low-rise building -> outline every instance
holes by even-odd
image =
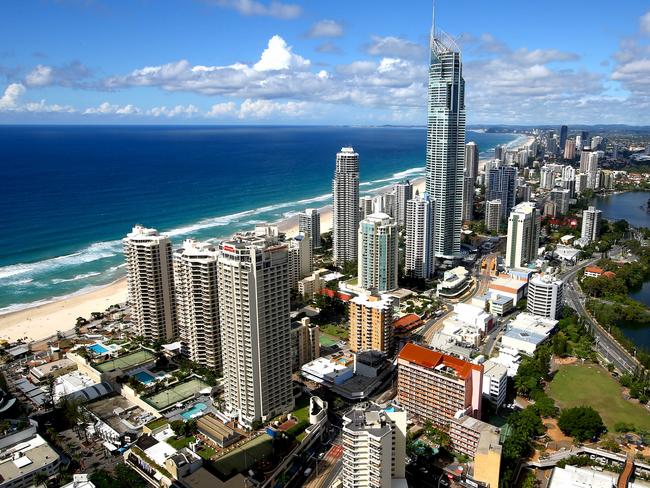
[[[605,272],[604,269],[597,266],[587,266],[584,271],[584,276],[587,277],[597,278],[599,277]]]
[[[538,315],[534,315],[529,313],[520,313],[517,318],[509,323],[507,327],[507,331],[503,336],[501,340],[503,346],[517,350],[529,355],[532,355],[537,347],[548,338],[559,321]]]
[[[443,276],[443,280],[437,285],[436,290],[437,296],[444,298],[456,298],[465,292],[470,287],[470,274],[468,270],[461,266],[456,267],[456,268],[446,271]]]
[[[235,442],[241,437],[239,433],[226,425],[218,418],[210,413],[200,417],[197,421],[197,428],[199,432],[207,437],[211,441],[217,444],[219,447],[224,448]]]
[[[519,279],[518,277],[506,275],[503,275],[489,283],[488,288],[490,295],[493,296],[497,295],[511,298],[514,306],[516,306],[519,300],[525,298],[527,286],[527,279]]]
[[[65,358],[47,363],[31,368],[30,373],[30,378],[34,384],[39,385],[45,384],[51,378],[56,378],[60,376],[73,371],[77,369],[77,364],[73,361],[67,358]]]
[[[92,402],[86,403],[83,408],[88,412],[89,425],[86,432],[102,439],[106,448],[110,450],[132,443],[138,438],[145,424],[156,418],[152,415],[118,394]]]
[[[503,316],[510,312],[514,307],[513,300],[511,297],[497,294],[494,294],[490,300],[489,304],[491,313],[497,316]]]

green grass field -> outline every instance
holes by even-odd
[[[269,455],[273,450],[271,437],[266,434],[262,434],[234,451],[219,458],[213,462],[214,466],[222,475],[227,476],[231,474],[234,469],[237,473],[248,469],[261,459]]]
[[[587,405],[598,411],[610,432],[614,432],[614,424],[619,421],[633,424],[638,428],[650,430],[650,413],[643,407],[636,403],[624,399],[622,395],[622,389],[618,382],[602,367],[591,364],[578,364],[562,366],[553,379],[547,393],[558,402],[561,408],[567,408],[576,406]]]

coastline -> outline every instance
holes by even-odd
[[[20,340],[31,341],[43,340],[56,335],[57,331],[66,331],[74,328],[77,317],[88,318],[92,312],[104,311],[109,306],[118,303],[124,303],[127,299],[126,278],[122,277],[111,283],[64,297],[58,298],[54,297],[49,302],[27,307],[0,315],[0,340],[5,340],[11,342]],[[280,231],[290,237],[295,236],[298,232],[298,215],[294,215],[276,222]],[[332,225],[332,209],[331,204],[318,208],[321,215],[321,233],[330,232]],[[424,176],[410,179],[414,187],[414,194],[417,190],[422,194],[425,184]],[[522,147],[531,137],[522,135],[508,144],[509,148]],[[393,184],[388,184],[383,187],[378,188],[372,193],[382,194],[391,190]],[[489,158],[481,158],[479,161],[483,162]]]

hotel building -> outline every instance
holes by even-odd
[[[175,251],[173,260],[178,326],[183,355],[199,365],[212,369],[221,376],[221,336],[219,314],[217,265],[218,251],[215,246],[190,239],[184,241],[182,248]]]
[[[333,182],[333,257],[336,264],[341,266],[346,262],[357,259],[358,231],[360,218],[359,211],[359,156],[352,147],[343,147],[336,157],[336,167]]]
[[[232,416],[238,418],[243,425],[249,425],[256,420],[266,420],[291,410],[294,404],[291,379],[291,330],[289,298],[288,254],[286,245],[277,243],[275,238],[247,233],[238,235],[220,244],[218,261],[219,297],[224,383],[224,398]]]
[[[435,426],[447,428],[450,420],[460,413],[480,419],[482,399],[483,366],[467,362],[409,342],[403,348],[398,357],[398,380],[397,391],[399,403],[411,414],[424,420],[430,420]]]
[[[377,350],[390,355],[393,348],[393,310],[391,298],[373,295],[365,296],[361,295],[349,300],[349,341],[350,349],[354,352],[359,352],[367,350]]]
[[[136,225],[128,235],[122,240],[127,272],[128,299],[131,305],[131,315],[136,335],[144,337],[148,341],[154,342],[171,340],[178,336],[174,295],[173,268],[172,259],[172,247],[170,239],[164,235],[160,235],[157,230]]]

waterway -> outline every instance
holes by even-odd
[[[630,192],[624,193],[597,197],[592,201],[592,205],[603,211],[604,218],[614,220],[619,220],[624,219],[633,226],[638,227],[646,227],[650,228],[650,214],[646,212],[646,206],[650,196],[650,192]],[[621,326],[621,329],[626,336],[637,344],[650,351],[650,323],[647,327],[625,327]],[[646,282],[641,288],[630,293],[629,296],[633,299],[643,303],[650,307],[650,282]]]

